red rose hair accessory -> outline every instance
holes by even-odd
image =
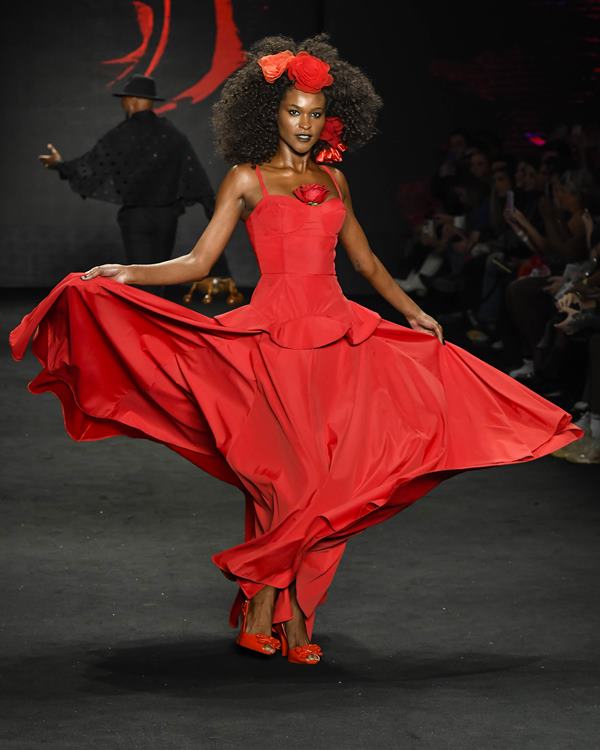
[[[266,55],[258,59],[258,63],[262,70],[264,78],[268,83],[272,83],[281,76],[286,69],[290,59],[294,57],[293,53],[289,50],[286,50],[279,53],[270,55]]]
[[[307,93],[318,93],[324,86],[330,86],[333,82],[333,78],[329,72],[330,68],[329,64],[305,51],[301,51],[296,56],[289,60],[287,67],[288,76],[294,83],[295,88]]]
[[[258,59],[258,63],[267,82],[272,83],[276,80],[287,70],[288,77],[293,83],[295,88],[306,93],[318,93],[323,87],[332,85],[334,79],[329,72],[330,68],[329,64],[303,50],[295,56],[289,49],[272,55],[266,55]]]
[[[322,131],[320,136],[320,140],[327,142],[330,146],[319,151],[314,160],[319,163],[326,162],[342,162],[342,152],[346,151],[347,147],[342,141],[342,135],[344,128],[343,121],[338,117],[327,117]]]

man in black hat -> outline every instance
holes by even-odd
[[[167,260],[171,257],[175,240],[178,219],[187,206],[200,202],[209,221],[214,212],[215,196],[207,176],[188,139],[165,118],[157,116],[153,111],[154,101],[165,101],[156,95],[155,80],[146,76],[134,75],[121,91],[112,94],[120,99],[127,118],[103,136],[90,151],[75,159],[64,161],[56,148],[48,143],[50,153],[39,157],[44,166],[58,171],[61,179],[68,180],[72,189],[84,198],[94,198],[119,204],[118,220],[128,263],[153,263]],[[222,254],[210,273],[216,276],[231,276],[227,262]]]

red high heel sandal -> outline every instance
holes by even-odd
[[[287,655],[288,661],[292,663],[313,665],[319,663],[320,658],[323,654],[321,647],[315,643],[310,643],[303,646],[297,646],[291,649],[290,648],[283,623],[277,623],[274,627],[281,641],[281,649],[283,657]]]
[[[236,643],[240,646],[260,653],[264,655],[270,656],[274,655],[281,646],[280,641],[272,636],[262,633],[250,633],[246,632],[246,623],[249,604],[247,599],[242,603],[242,622],[240,631],[236,639]],[[272,651],[266,650],[270,647],[274,650]]]

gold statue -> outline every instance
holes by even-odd
[[[193,294],[198,291],[202,293],[202,303],[207,304],[211,303],[216,295],[227,294],[226,302],[229,306],[244,301],[244,295],[239,291],[233,278],[229,277],[219,277],[209,276],[193,283],[189,291],[183,298],[184,302],[188,304],[191,302]]]

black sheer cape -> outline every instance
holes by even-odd
[[[165,206],[179,203],[182,208],[198,203],[203,205],[207,218],[211,218],[214,212],[215,196],[207,175],[190,142],[168,119],[157,116],[151,109],[134,114],[106,133],[89,151],[74,159],[58,163],[56,168],[62,179],[68,180],[72,189],[84,198],[92,198],[128,206]]]

